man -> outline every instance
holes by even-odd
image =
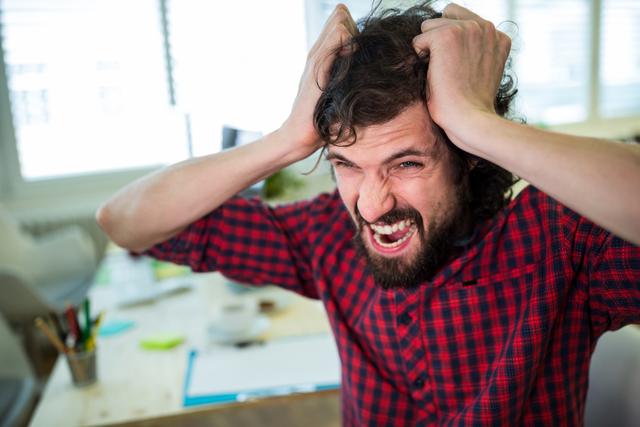
[[[582,425],[590,354],[601,333],[640,320],[640,199],[640,151],[634,146],[544,132],[502,118],[512,92],[507,79],[499,92],[510,39],[475,14],[452,3],[439,16],[425,4],[403,13],[382,13],[382,19],[371,18],[358,30],[345,7],[338,5],[312,49],[291,114],[279,130],[250,145],[182,163],[148,176],[121,191],[98,212],[98,220],[115,242],[130,249],[191,266],[196,271],[217,270],[234,279],[254,284],[272,283],[325,302],[342,361],[342,408],[344,425]],[[338,192],[275,208],[233,196],[242,189],[317,150],[324,145],[336,175]],[[534,185],[507,206],[503,195],[511,181],[510,171]]]

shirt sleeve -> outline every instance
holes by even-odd
[[[591,311],[592,328],[597,336],[608,330],[615,330],[631,323],[640,323],[640,248],[624,240],[601,228],[584,218],[580,218],[574,237],[574,268],[578,267],[578,280],[586,283],[589,299],[589,307]]]
[[[158,259],[190,266],[193,271],[200,272],[218,271],[227,277],[243,283],[257,285],[272,284],[280,286],[312,298],[318,298],[310,263],[311,255],[307,237],[309,228],[309,219],[315,206],[322,203],[330,195],[322,195],[315,199],[274,207],[268,205],[256,198],[248,199],[237,197],[231,199],[214,211],[193,223],[176,236],[149,249],[146,254]]]

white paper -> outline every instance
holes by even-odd
[[[242,400],[255,396],[286,394],[297,392],[312,391],[318,388],[338,386],[340,382],[340,362],[333,336],[326,334],[284,338],[244,348],[221,347],[206,351],[199,351],[193,358],[185,390],[185,397],[212,396],[233,394],[237,395],[236,400]]]

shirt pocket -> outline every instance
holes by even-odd
[[[461,278],[452,284],[454,289],[462,289],[476,287],[489,286],[514,280],[533,272],[535,268],[535,264],[526,264],[511,269],[492,272],[484,276],[479,277],[470,273],[465,273],[461,275]]]

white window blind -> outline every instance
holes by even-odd
[[[517,106],[530,123],[552,124],[581,121],[586,119],[589,111],[590,37],[590,9],[588,0],[526,0],[515,2],[514,19],[518,25],[521,42],[520,51],[516,52],[515,63],[520,93]]]
[[[640,2],[636,0],[602,0],[603,9],[601,17],[602,21],[601,28],[602,33],[600,53],[600,111],[602,115],[610,117],[612,116],[629,115],[640,112]]]
[[[174,114],[168,106],[165,67],[163,62],[162,37],[156,0],[4,0],[0,3],[4,54],[22,176],[26,180],[145,166],[176,161],[186,156],[185,130],[183,118]]]

